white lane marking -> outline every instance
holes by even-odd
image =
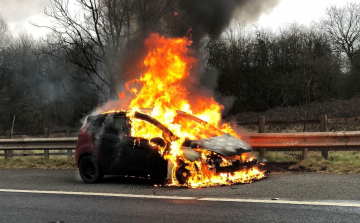
[[[360,209],[360,203],[347,203],[339,202],[337,203],[333,202],[329,202],[323,201],[325,202],[313,201],[301,201],[281,200],[270,200],[250,199],[239,199],[219,198],[200,198],[199,201],[212,201],[233,202],[238,202],[257,203],[278,204],[285,204],[302,205],[323,206],[330,206],[351,207],[359,207]]]
[[[324,206],[328,206],[351,207],[356,207],[360,208],[360,203],[325,202],[313,201],[302,201],[280,200],[275,200],[253,199],[242,199],[220,198],[204,198],[192,197],[170,196],[144,195],[128,194],[103,193],[84,192],[62,191],[51,191],[29,190],[24,190],[4,189],[0,189],[0,192],[9,193],[22,193],[45,194],[68,195],[75,195],[94,196],[117,197],[141,198],[160,199],[183,200],[211,201],[216,202],[220,201],[221,202],[257,203],[276,204],[284,204],[301,205]]]
[[[83,192],[62,191],[49,191],[29,190],[22,190],[4,189],[0,189],[0,192],[15,193],[28,193],[45,194],[49,194],[70,195],[77,195],[96,196],[117,197],[122,197],[139,198],[143,198],[164,199],[168,199],[187,200],[193,200],[197,198],[193,197],[188,197],[170,196],[166,196],[146,195],[126,194],[103,193]]]

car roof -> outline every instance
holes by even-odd
[[[136,111],[134,115],[135,118],[143,120],[148,122],[156,126],[160,129],[165,133],[170,135],[171,138],[177,138],[169,129],[157,120],[156,119],[151,117],[150,114],[150,110],[140,110],[140,112]],[[125,111],[117,111],[109,113],[105,113],[96,115],[88,116],[87,121],[88,122],[92,122],[96,120],[103,119],[105,120],[106,117],[127,117],[127,111],[123,110]]]

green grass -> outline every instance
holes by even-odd
[[[0,158],[0,169],[60,169],[64,170],[71,169],[77,169],[74,158],[60,157],[50,157],[50,159],[48,159],[41,157],[12,157],[8,159]]]
[[[340,152],[329,152],[329,157],[327,161],[321,157],[321,152],[309,152],[307,160],[300,161],[301,152],[283,153],[285,152],[269,152],[265,154],[265,159],[270,162],[297,162],[297,164],[289,168],[293,170],[305,171],[318,172],[335,173],[339,173],[360,174],[360,152],[348,152],[342,151]]]
[[[264,158],[265,159],[270,162],[299,162],[301,159],[302,153],[300,152],[266,152]],[[257,155],[258,157],[258,154]]]
[[[289,162],[294,162],[298,163],[290,167],[291,170],[296,171],[304,171],[319,172],[348,174],[360,174],[360,152],[329,152],[329,160],[324,160],[321,156],[321,152],[309,152],[309,158],[306,160],[300,161],[301,156],[301,152],[293,152],[289,153],[281,152],[267,152],[264,158],[270,162],[280,162],[284,163]],[[8,159],[0,158],[0,169],[72,169],[76,169],[74,158],[68,158],[65,156],[58,156],[54,157],[50,157],[50,159],[46,159],[42,157],[13,157]],[[255,155],[259,155],[256,152]]]

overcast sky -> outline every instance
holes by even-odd
[[[281,0],[276,7],[261,16],[257,24],[263,27],[268,27],[276,30],[277,28],[296,21],[299,24],[309,25],[313,21],[318,21],[324,14],[326,8],[330,5],[344,5],[347,1],[345,0]],[[46,30],[33,27],[29,22],[30,20],[39,24],[50,24],[50,20],[44,15],[44,8],[51,0],[0,0],[0,15],[8,24],[13,34],[17,34],[25,30],[36,37],[38,37],[45,34]],[[360,2],[360,0],[352,0],[352,2]]]

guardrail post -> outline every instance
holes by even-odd
[[[304,160],[308,159],[308,148],[303,148],[302,151],[302,160]]]
[[[44,137],[45,138],[49,138],[49,129],[48,128],[44,128],[43,138]],[[44,157],[47,159],[49,159],[49,150],[44,150]]]
[[[266,133],[265,122],[265,117],[261,116],[261,118],[260,116],[258,120],[259,124],[259,133]],[[262,159],[264,158],[265,152],[265,148],[260,148],[259,151],[259,158]]]
[[[70,129],[68,126],[66,129],[66,137],[71,137]],[[72,156],[72,149],[67,149],[67,157],[71,158]]]
[[[4,155],[5,159],[9,158],[13,156],[13,151],[11,150],[4,150]],[[7,136],[6,138],[8,139],[12,139],[13,137],[12,132],[11,130],[7,130],[6,132]]]
[[[321,115],[320,118],[320,131],[323,132],[328,132],[328,124],[327,115]],[[321,150],[321,154],[324,159],[328,159],[328,148],[324,148]]]

